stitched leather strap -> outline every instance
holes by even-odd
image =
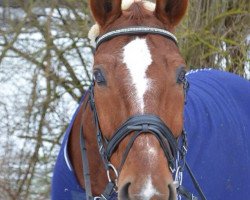
[[[93,197],[91,187],[90,175],[89,164],[88,160],[87,153],[86,145],[83,132],[83,128],[81,124],[80,135],[80,141],[81,153],[82,159],[83,171],[85,186],[86,196],[86,200],[107,200],[114,196],[115,192],[114,187],[115,189],[115,185],[113,182],[109,182],[106,186],[105,190],[104,191],[101,195],[97,197]]]
[[[130,27],[119,29],[112,31],[109,32],[99,37],[97,37],[96,42],[96,49],[98,48],[100,44],[115,37],[125,35],[135,35],[152,34],[156,34],[161,35],[171,40],[177,44],[178,42],[176,37],[170,32],[164,29],[157,28],[144,26],[133,26],[131,27]]]
[[[177,142],[169,128],[164,124],[160,118],[154,115],[137,115],[139,116],[134,116],[128,119],[114,134],[110,141],[108,142],[107,147],[106,153],[107,155],[107,159],[109,160],[115,149],[124,138],[129,134],[134,131],[138,131],[136,135],[132,136],[132,140],[127,146],[125,152],[128,152],[123,156],[123,160],[125,160],[125,156],[129,151],[135,139],[142,133],[150,133],[154,135],[158,140],[163,150],[171,168],[174,169],[175,167],[175,158],[178,150],[178,146]]]
[[[206,200],[206,198],[201,188],[198,183],[198,182],[195,177],[191,169],[187,163],[186,161],[185,165],[189,174],[194,185],[202,200]]]
[[[81,124],[80,133],[80,141],[81,153],[82,159],[83,171],[85,186],[86,196],[86,200],[90,200],[92,199],[92,195],[91,184],[90,177],[89,164],[88,159],[86,146],[85,141],[83,134],[83,128]]]

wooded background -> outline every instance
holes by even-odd
[[[78,102],[91,80],[91,68],[93,57],[93,48],[87,38],[87,33],[93,22],[90,16],[86,0],[0,0],[0,82],[1,86],[0,97],[0,199],[11,200],[50,199],[50,182],[54,163],[59,150],[63,134],[76,107]],[[189,9],[185,18],[176,31],[181,51],[190,69],[209,67],[229,71],[249,79],[250,69],[249,54],[250,36],[250,0],[190,0]]]

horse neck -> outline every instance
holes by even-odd
[[[84,180],[82,164],[80,144],[80,132],[81,124],[83,127],[83,132],[86,143],[87,153],[88,158],[89,162],[90,175],[91,181],[92,191],[94,195],[100,194],[104,189],[107,183],[106,174],[104,168],[103,163],[99,154],[96,138],[96,129],[94,123],[93,114],[88,104],[85,110],[86,101],[82,105],[80,110],[76,117],[75,121],[72,128],[69,140],[68,147],[69,156],[71,160],[72,165],[78,181],[84,189]]]

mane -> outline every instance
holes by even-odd
[[[133,10],[131,18],[137,18],[138,20],[143,17],[139,6],[138,3],[141,3],[146,10],[153,12],[155,9],[155,3],[145,0],[122,0],[122,10],[125,11],[129,9],[130,8]],[[90,39],[92,44],[94,44],[97,37],[99,36],[100,32],[100,27],[96,22],[91,28],[88,34],[88,38]]]

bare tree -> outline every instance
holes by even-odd
[[[65,2],[52,1],[44,7],[40,1],[31,3],[27,4],[18,2],[10,7],[5,7],[2,11],[2,16],[0,34],[0,45],[1,53],[0,57],[1,67],[1,74],[0,79],[1,85],[6,86],[6,91],[0,92],[3,102],[0,106],[1,116],[7,118],[0,122],[1,130],[1,137],[6,138],[5,142],[2,147],[4,156],[1,157],[0,190],[1,199],[49,199],[50,182],[53,166],[60,144],[61,139],[74,107],[83,94],[90,81],[90,67],[91,63],[92,49],[86,36],[91,22],[86,9],[86,2],[78,3],[80,9],[72,4]]]
[[[236,73],[246,77],[246,70],[249,70],[245,67],[249,65],[249,61],[246,53],[249,51],[249,44],[246,39],[250,32],[250,4],[248,0],[239,0],[237,1],[233,0],[225,1],[221,0],[215,1],[211,0],[203,1],[194,0],[190,2],[190,7],[186,19],[178,29],[178,34],[181,40],[180,43],[180,47],[187,62],[189,67],[192,68],[208,67],[221,69]]]

